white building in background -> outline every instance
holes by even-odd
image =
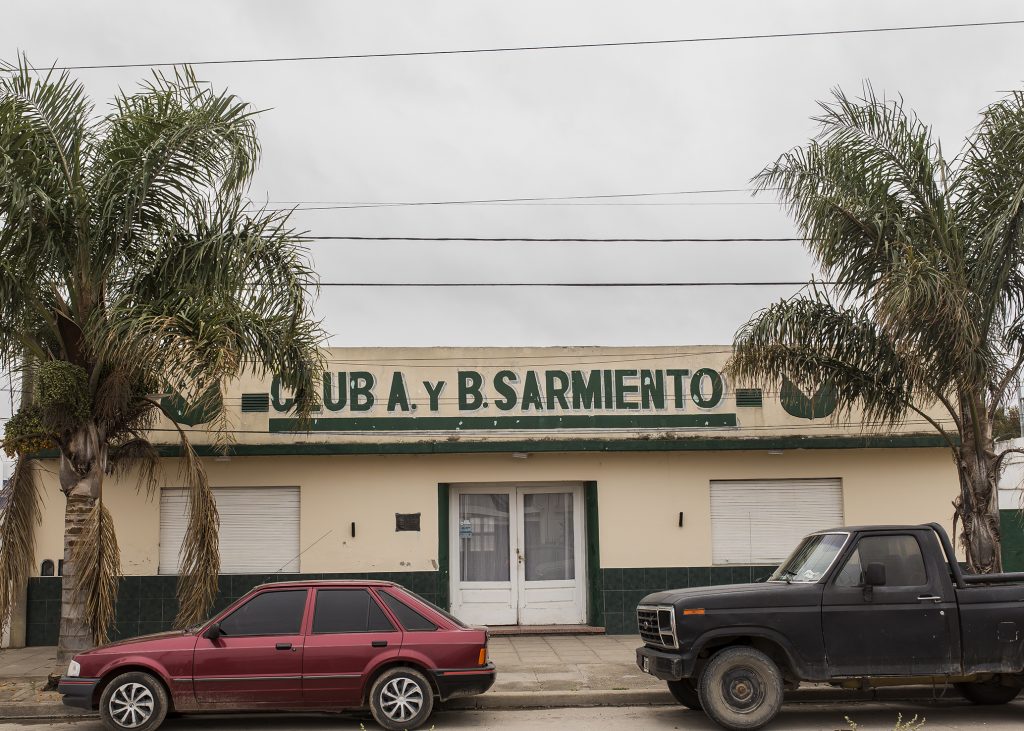
[[[1011,454],[1006,457],[1004,470],[999,481],[999,510],[1020,510],[1022,506],[1022,489],[1024,489],[1024,454]],[[1024,437],[997,442],[996,447],[996,452],[1001,453],[1007,449],[1024,449]]]

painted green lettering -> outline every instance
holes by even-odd
[[[483,377],[477,371],[458,371],[458,391],[459,410],[477,410],[482,406],[483,400],[483,396],[481,392],[481,387],[483,383]]]
[[[352,372],[350,380],[350,407],[351,411],[367,411],[371,410],[375,402],[375,398],[372,390],[375,384],[375,378],[370,372]]]
[[[569,376],[563,371],[545,371],[547,398],[547,408],[554,411],[556,399],[562,409],[567,410],[570,408],[566,398],[566,393],[569,386]]]
[[[410,411],[410,407],[408,395],[403,374],[397,371],[393,373],[389,394],[387,410],[390,412],[394,411],[396,406],[400,407],[402,411]]]
[[[495,375],[494,382],[495,391],[503,397],[494,401],[496,408],[505,412],[512,409],[517,405],[517,395],[515,390],[511,384],[518,382],[518,377],[515,372],[508,370],[502,370]]]
[[[532,407],[538,410],[543,410],[543,402],[537,377],[535,371],[529,370],[526,375],[522,399],[522,405],[523,411],[528,411]]]
[[[721,375],[715,370],[708,368],[702,368],[695,372],[690,384],[690,393],[694,402],[699,408],[710,409],[719,405],[723,396],[723,381]],[[711,388],[710,396],[705,394],[703,382],[706,377],[710,380]]]
[[[287,412],[291,410],[294,405],[294,398],[281,399],[281,384],[280,377],[275,375],[272,381],[270,390],[271,402],[274,409],[279,412]]]
[[[683,385],[683,378],[689,376],[689,369],[670,369],[665,372],[673,380],[673,386],[674,404],[676,409],[685,409],[685,389]]]
[[[601,383],[600,370],[591,370],[585,377],[583,372],[575,370],[571,372],[571,383],[574,409],[588,409],[601,408]]]
[[[347,389],[346,372],[341,372],[335,375],[329,372],[324,372],[323,377],[323,402],[327,410],[332,411],[340,411],[344,409],[347,399]],[[336,382],[339,397],[335,400],[332,393]]]
[[[639,409],[639,403],[631,401],[627,401],[626,396],[640,392],[638,384],[628,384],[625,382],[627,378],[637,378],[637,370],[615,370],[614,374],[615,378],[615,389],[616,407],[620,409]]]
[[[442,380],[435,383],[428,381],[424,381],[422,382],[428,394],[430,406],[430,410],[435,412],[439,410],[439,398],[445,386],[445,381]]]
[[[665,408],[664,376],[663,371],[657,370],[640,370],[640,388],[642,407],[644,409],[653,409],[661,410]]]
[[[608,409],[612,409],[614,405],[613,372],[610,370],[602,370],[603,378],[604,408]]]

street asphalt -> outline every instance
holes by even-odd
[[[846,716],[856,723],[858,731],[892,731],[900,712],[905,722],[915,715],[927,719],[922,731],[946,731],[966,729],[992,731],[1016,731],[1024,727],[1024,700],[997,707],[975,707],[961,702],[944,701],[940,702],[788,704],[766,731],[850,731]],[[551,729],[573,729],[629,731],[668,729],[711,731],[719,728],[702,714],[679,707],[658,706],[607,708],[570,708],[523,710],[445,711],[436,713],[431,721],[435,731],[451,729],[501,729],[505,731],[529,731]],[[251,715],[247,716],[195,716],[168,720],[161,728],[171,731],[358,731],[362,722],[368,730],[376,727],[366,715]],[[0,722],[0,731],[102,731],[103,726],[97,719],[67,722]]]

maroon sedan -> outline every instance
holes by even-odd
[[[428,719],[435,701],[485,692],[495,681],[495,667],[487,658],[487,630],[468,627],[447,613],[396,584],[379,581],[304,581],[260,585],[199,628],[140,637],[91,650],[76,656],[58,685],[65,704],[97,710],[110,730],[149,731],[158,727],[169,712],[276,710],[335,710],[369,707],[376,721],[387,730],[416,729]]]

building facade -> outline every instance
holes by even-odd
[[[295,421],[290,398],[275,379],[246,378],[228,385],[223,397],[234,440],[226,455],[214,448],[211,422],[172,397],[164,403],[200,447],[220,511],[222,570],[217,609],[260,582],[305,576],[386,578],[398,581],[469,622],[491,625],[592,625],[613,633],[635,632],[634,608],[644,594],[657,589],[750,581],[764,577],[808,531],[844,524],[940,522],[950,528],[957,478],[948,450],[922,419],[884,430],[862,422],[856,413],[838,420],[828,388],[807,395],[786,381],[778,392],[731,380],[723,371],[731,350],[726,346],[670,348],[330,349],[320,410],[307,425]],[[177,569],[188,499],[181,485],[172,424],[160,424],[152,435],[167,446],[162,485],[153,496],[109,477],[103,493],[119,537],[123,569],[114,637],[166,629],[175,618]],[[37,576],[30,581],[26,619],[28,644],[53,644],[59,627],[60,577]],[[38,573],[60,568],[64,504],[50,465],[43,477],[44,512],[36,537]]]

